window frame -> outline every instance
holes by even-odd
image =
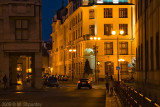
[[[104,55],[113,55],[113,46],[113,42],[104,42]],[[111,54],[108,54],[107,52],[108,50],[112,52]],[[110,47],[109,48],[107,47],[108,43]]]

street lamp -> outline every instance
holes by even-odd
[[[119,67],[119,62],[124,62],[126,60],[122,59],[118,59],[118,65]],[[119,80],[119,69],[118,71],[118,82]],[[121,75],[121,80],[122,78],[122,73]]]
[[[101,40],[101,38],[99,37],[90,37],[90,40],[94,40],[95,41],[95,45],[92,47],[94,47],[95,55],[95,83],[96,81],[96,57],[98,45],[97,47],[96,42],[97,40]]]
[[[76,49],[69,49],[69,52],[71,52],[72,58],[72,82],[74,77],[73,72],[73,62],[74,64],[73,57],[73,52],[76,52]]]
[[[117,34],[117,63],[118,63],[118,67],[119,67],[119,61],[121,61],[122,59],[119,59],[119,53],[118,50],[119,50],[119,47],[118,47],[119,45],[118,46],[119,39]],[[120,35],[123,35],[124,34],[124,31],[123,30],[120,30],[120,32],[119,33]],[[112,35],[116,35],[116,31],[114,30],[112,31]],[[119,70],[118,70],[118,81],[119,81]],[[124,60],[124,59],[123,59]]]

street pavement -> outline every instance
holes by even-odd
[[[44,87],[44,89],[43,90],[33,91],[11,91],[13,90],[5,91],[1,91],[0,94],[0,106],[7,107],[105,107],[105,102],[106,104],[105,86],[104,84],[94,85],[93,84],[93,89],[83,88],[79,90],[78,88],[77,90],[76,84],[64,83],[66,82],[62,83],[61,83],[59,88],[53,87]],[[106,106],[106,107],[110,107],[108,106]]]

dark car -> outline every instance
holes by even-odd
[[[81,87],[89,87],[87,88],[92,89],[92,85],[90,80],[88,79],[80,79],[78,82],[78,86],[77,84],[79,90]]]
[[[58,79],[54,77],[49,77],[46,83],[47,86],[54,86],[59,87]]]

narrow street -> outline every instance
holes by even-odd
[[[52,87],[44,87],[46,88],[42,91],[33,92],[29,91],[23,92],[11,92],[13,91],[1,92],[0,95],[0,101],[1,105],[0,106],[7,107],[12,107],[16,106],[23,107],[27,107],[27,104],[31,106],[28,107],[30,107],[34,104],[38,104],[33,106],[51,107],[105,107],[105,89],[104,85],[93,86],[93,89],[83,88],[79,90],[77,88],[75,84],[68,84],[64,85],[64,84],[59,87],[60,88]],[[17,105],[18,104],[20,105]]]

